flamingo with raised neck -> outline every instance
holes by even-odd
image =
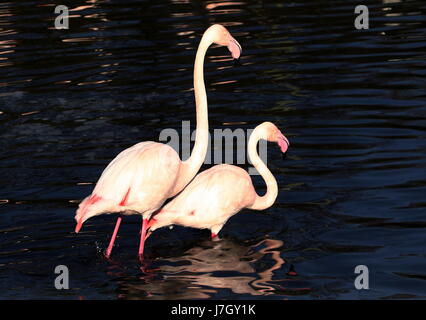
[[[196,135],[195,144],[190,156],[186,161],[181,161],[176,151],[170,146],[160,143],[149,141],[139,143],[119,153],[109,164],[100,177],[91,195],[85,198],[80,204],[75,217],[77,224],[74,232],[79,232],[84,222],[91,217],[105,213],[113,213],[120,212],[127,215],[134,214],[142,215],[142,223],[139,250],[139,257],[143,258],[144,246],[148,222],[152,214],[160,208],[167,199],[176,195],[189,183],[199,170],[205,158],[208,145],[208,110],[207,97],[204,83],[203,66],[206,52],[210,45],[214,43],[223,46],[227,46],[234,59],[238,59],[241,53],[241,47],[224,26],[215,24],[208,28],[203,35],[196,54],[194,69],[194,89],[196,108]],[[117,220],[111,240],[105,254],[109,258],[122,220],[120,215]]]
[[[288,140],[272,122],[264,122],[256,127],[249,138],[248,153],[252,163],[266,183],[267,191],[264,196],[259,196],[256,191],[249,175],[243,168],[226,164],[217,165],[197,175],[194,179],[181,193],[162,208],[148,223],[149,234],[159,228],[170,225],[178,225],[202,229],[210,229],[212,238],[216,237],[228,219],[244,208],[255,210],[263,210],[272,206],[276,199],[278,192],[276,179],[259,156],[256,147],[260,139],[278,143],[283,153],[287,151],[290,144]]]

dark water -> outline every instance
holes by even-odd
[[[77,1],[61,1],[72,9],[69,30],[54,30],[54,5],[40,5],[38,1],[13,1],[0,3],[0,298],[119,299],[210,298],[320,299],[426,298],[426,164],[426,21],[424,1],[361,1],[370,8],[370,29],[361,31],[354,28],[354,1],[173,1]],[[75,210],[80,200],[90,193],[103,168],[120,151],[140,141],[157,139],[163,128],[179,129],[183,120],[195,121],[192,85],[192,71],[196,48],[204,30],[212,23],[224,23],[244,47],[240,65],[234,68],[225,48],[213,48],[208,51],[205,71],[208,93],[211,128],[249,129],[264,121],[273,121],[283,130],[292,143],[287,159],[283,162],[276,147],[269,146],[268,165],[278,180],[280,191],[275,205],[264,212],[244,211],[232,218],[221,233],[223,241],[211,242],[207,231],[178,228],[156,232],[147,242],[147,259],[142,266],[136,258],[140,223],[138,216],[125,218],[110,262],[102,257],[115,223],[115,216],[105,215],[89,220],[80,234],[73,234]],[[70,269],[70,290],[57,291],[54,286],[54,267],[65,264]],[[370,290],[356,290],[354,269],[357,265],[367,265],[370,272]],[[256,189],[262,193],[265,189],[260,177],[254,177]],[[294,265],[297,276],[287,275],[290,265]]]

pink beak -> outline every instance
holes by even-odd
[[[83,219],[81,217],[78,221],[78,222],[75,228],[75,233],[78,233],[82,227],[83,223]]]
[[[233,58],[234,59],[239,59],[240,55],[241,55],[242,49],[240,45],[235,39],[231,37],[231,38],[228,45],[228,50],[230,51]]]
[[[152,218],[151,218],[148,223],[147,225],[147,229],[149,229],[156,221],[156,219]]]
[[[286,153],[290,145],[290,143],[288,139],[283,135],[281,135],[278,139],[278,144],[280,147],[282,153]]]

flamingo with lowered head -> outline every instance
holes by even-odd
[[[75,217],[77,224],[74,232],[79,232],[84,222],[91,217],[105,213],[121,212],[125,214],[142,214],[142,225],[139,252],[139,257],[143,258],[144,245],[148,221],[151,215],[161,207],[165,200],[178,194],[192,179],[196,174],[204,161],[208,145],[208,112],[207,97],[204,83],[203,68],[204,60],[207,50],[211,44],[215,43],[222,46],[227,46],[234,59],[238,59],[241,53],[241,46],[222,25],[215,24],[208,28],[203,35],[196,54],[194,69],[194,88],[196,107],[196,135],[195,144],[190,157],[185,161],[181,161],[176,151],[170,146],[160,143],[149,141],[139,143],[123,151],[112,160],[100,177],[91,195],[85,198],[80,204]],[[121,222],[121,216],[119,216],[110,242],[105,255],[110,256]]]
[[[210,229],[212,238],[216,237],[228,219],[244,208],[256,210],[264,210],[273,205],[278,193],[278,188],[276,180],[265,164],[258,155],[256,147],[260,139],[278,143],[283,153],[287,151],[290,144],[288,140],[272,122],[264,122],[256,127],[249,138],[248,152],[251,162],[266,182],[267,190],[265,195],[259,196],[255,190],[250,177],[244,169],[236,166],[225,164],[217,165],[197,175],[191,183],[175,198],[168,203],[155,215],[151,219],[148,224],[149,235],[156,229],[172,224],[202,229]]]

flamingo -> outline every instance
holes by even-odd
[[[109,164],[103,172],[90,196],[86,197],[80,204],[75,216],[76,222],[75,233],[79,232],[84,222],[91,217],[105,213],[113,213],[120,212],[127,215],[134,214],[142,215],[142,223],[139,250],[139,258],[143,257],[145,239],[148,221],[151,215],[159,209],[167,199],[176,195],[193,179],[204,161],[208,145],[208,107],[203,72],[203,66],[206,52],[210,45],[215,43],[221,46],[227,46],[233,58],[238,60],[242,50],[240,44],[235,40],[224,26],[216,24],[211,26],[204,32],[196,54],[194,69],[194,90],[196,106],[196,139],[191,155],[186,161],[181,161],[176,151],[170,146],[152,141],[140,142],[118,154]],[[105,254],[109,259],[122,219],[119,215],[111,239]]]
[[[147,237],[156,229],[170,225],[178,225],[202,229],[210,229],[212,239],[216,238],[218,234],[228,219],[244,208],[255,210],[263,210],[272,206],[278,194],[278,188],[276,180],[273,175],[258,155],[256,147],[260,139],[278,143],[282,152],[286,152],[290,144],[288,140],[272,122],[264,122],[256,127],[249,138],[248,153],[254,166],[266,182],[267,190],[265,195],[259,196],[256,192],[249,175],[243,168],[226,164],[217,165],[197,175],[191,183],[176,197],[168,203],[149,220]]]

